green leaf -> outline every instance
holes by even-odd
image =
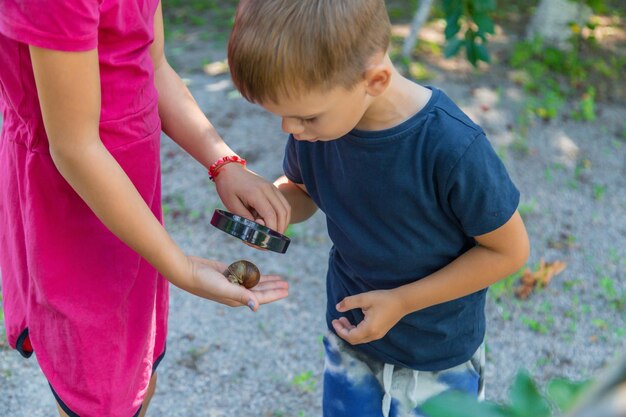
[[[466,56],[468,60],[473,66],[477,66],[478,55],[476,47],[476,45],[473,38],[466,38],[465,40]]]
[[[546,390],[548,399],[554,403],[558,407],[561,412],[567,412],[574,404],[575,400],[589,385],[589,381],[579,382],[575,382],[560,378],[551,380],[548,384]]]
[[[506,417],[499,407],[489,402],[479,402],[473,397],[467,394],[456,391],[447,391],[439,395],[428,400],[420,407],[423,414],[428,417]]]
[[[535,383],[529,375],[525,372],[521,370],[517,375],[511,387],[510,394],[511,407],[519,417],[549,417],[551,413],[550,407],[547,401],[541,395]]]
[[[485,13],[493,11],[496,9],[496,0],[473,0],[474,9],[479,13]]]
[[[288,226],[286,230],[285,228],[284,235],[286,236],[293,239],[294,237],[294,232],[293,225],[291,224],[289,225]]]
[[[604,11],[605,7],[604,0],[586,0],[587,5],[596,13],[600,13],[600,12]]]
[[[538,55],[542,54],[543,53],[544,45],[543,39],[539,36],[535,36],[532,40],[530,44],[530,47],[533,54]]]
[[[483,44],[475,44],[476,46],[476,50],[478,59],[488,63],[490,62],[490,56],[487,47]]]
[[[528,42],[520,42],[515,45],[510,60],[510,64],[515,68],[521,68],[531,60],[533,54],[530,46]]]
[[[457,38],[453,38],[453,39],[448,40],[444,49],[444,56],[445,58],[449,58],[457,54],[463,44],[462,40]]]
[[[462,0],[444,0],[443,4],[446,15],[450,16],[452,15],[456,15],[460,16],[462,13],[463,9],[463,5]]]
[[[591,86],[583,96],[580,102],[580,107],[581,113],[583,120],[588,121],[594,121],[596,117],[595,108],[595,89]]]
[[[452,16],[449,16],[446,21],[446,27],[444,32],[446,40],[448,40],[454,37],[459,32],[460,28],[459,22],[460,14]]]
[[[486,14],[477,14],[472,18],[478,27],[480,31],[485,33],[494,34],[495,32],[495,27],[492,19]]]

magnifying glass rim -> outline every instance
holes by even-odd
[[[220,209],[216,209],[211,220],[211,224],[217,228],[254,246],[276,252],[281,253],[285,253],[290,243],[290,238],[272,229],[238,215]]]

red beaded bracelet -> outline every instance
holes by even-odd
[[[246,163],[246,160],[235,155],[230,156],[225,156],[220,158],[215,162],[211,165],[208,171],[209,177],[213,182],[215,179],[218,175],[222,167],[230,163],[238,163],[245,167]]]

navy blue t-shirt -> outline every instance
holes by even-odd
[[[355,325],[364,318],[360,308],[344,313],[336,312],[335,305],[345,297],[378,289],[390,289],[416,281],[444,267],[476,244],[473,237],[493,231],[508,221],[517,209],[519,193],[481,128],[473,122],[440,90],[432,87],[432,95],[426,106],[414,116],[395,127],[380,131],[353,131],[337,140],[312,142],[297,141],[291,136],[287,143],[284,164],[285,175],[293,182],[305,185],[312,199],[326,215],[328,231],[333,244],[330,254],[327,278],[327,324],[332,331],[331,321],[344,315]],[[408,314],[381,339],[353,347],[381,361],[418,370],[433,371],[447,369],[469,360],[484,339],[485,327],[484,308],[486,289],[464,297]]]

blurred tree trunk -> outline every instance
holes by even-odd
[[[428,17],[432,4],[433,0],[421,0],[413,18],[412,21],[409,34],[406,38],[403,46],[402,53],[403,57],[410,58],[412,52],[417,42],[420,30],[422,26]]]
[[[580,2],[576,2],[569,0],[541,0],[531,19],[527,33],[527,38],[531,39],[538,36],[547,44],[562,49],[569,49],[572,45],[568,41],[572,34],[572,24],[576,24],[578,28],[582,28],[588,21],[592,14],[591,9],[586,5]]]

